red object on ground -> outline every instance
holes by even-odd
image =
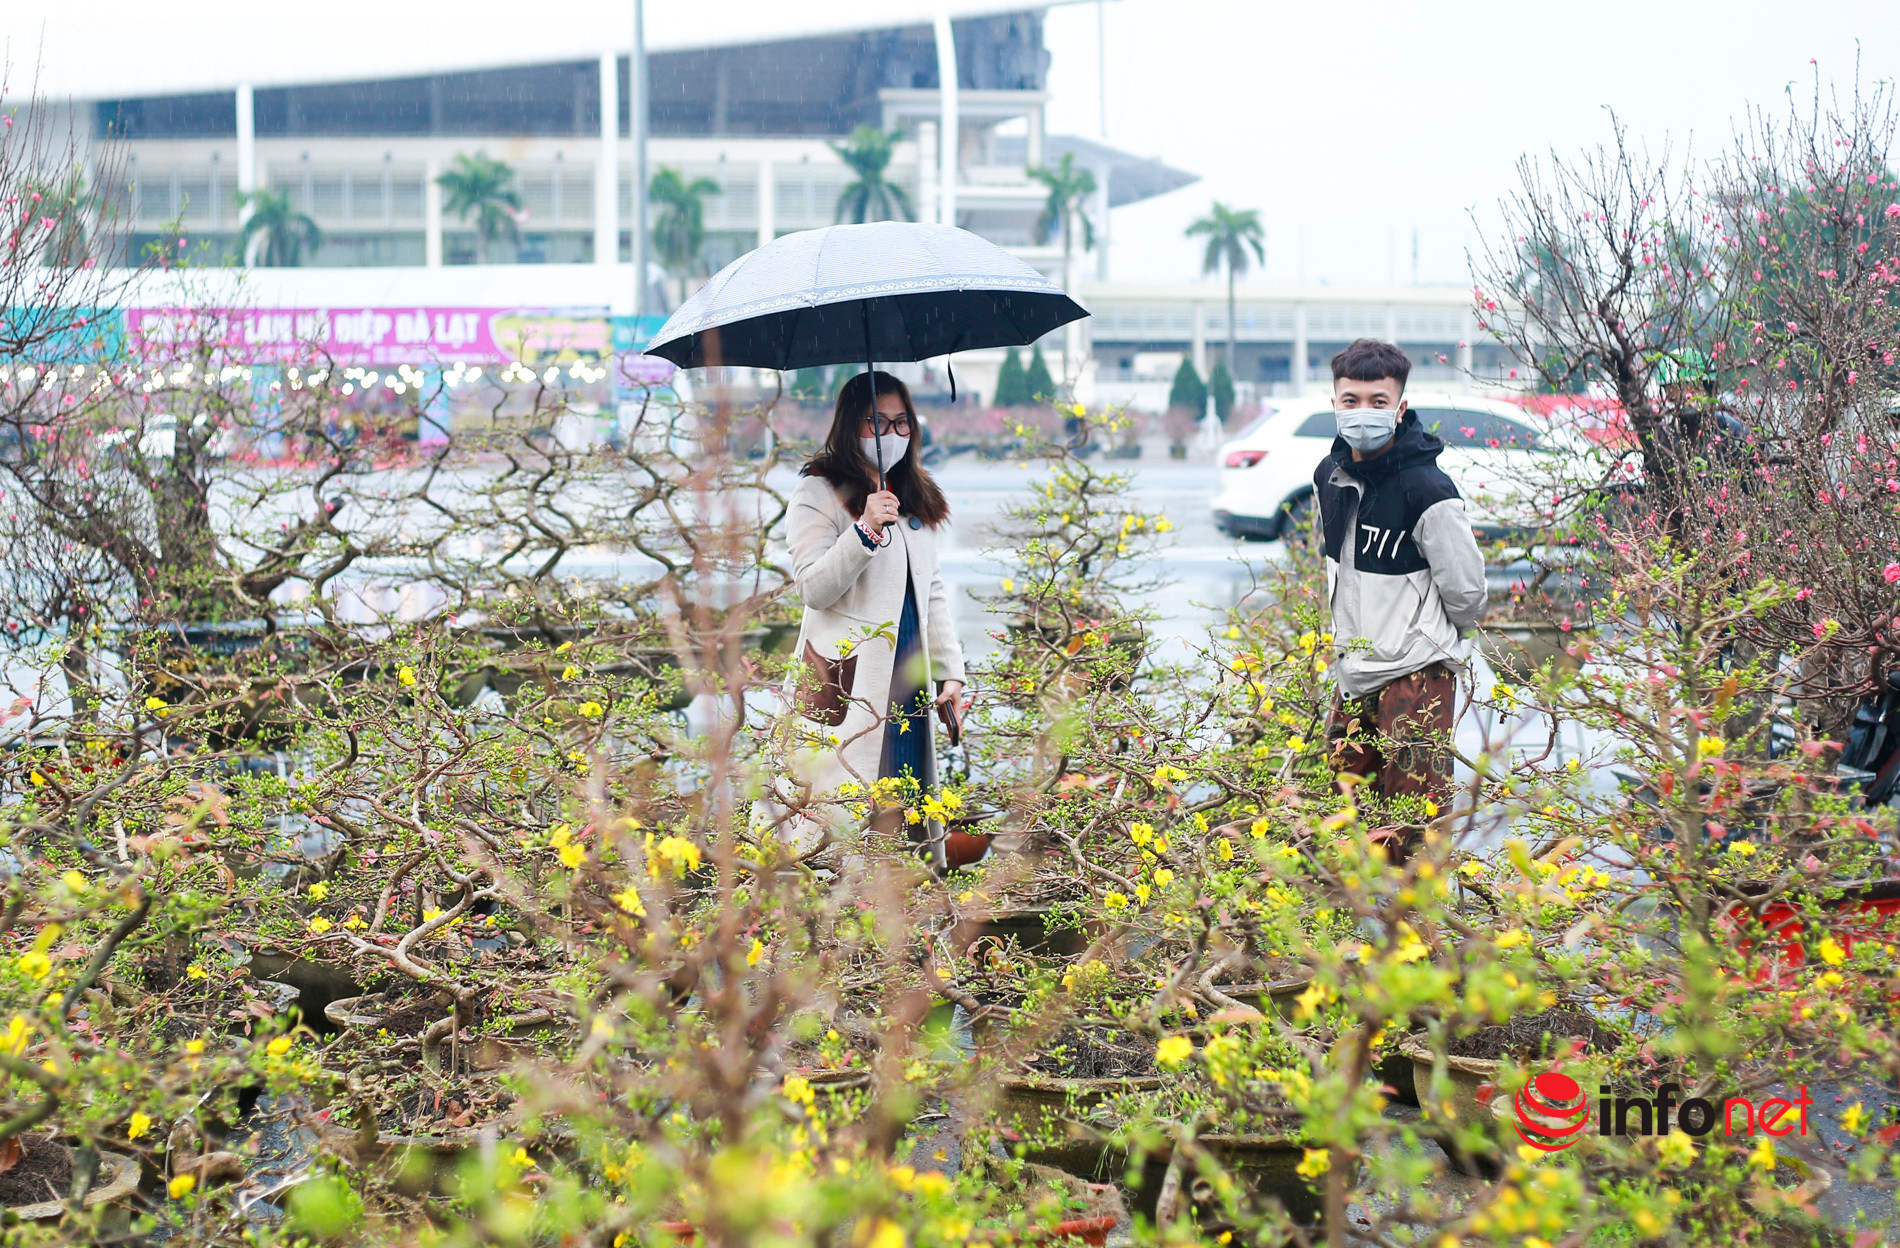
[[[944,847],[946,864],[949,868],[954,869],[972,865],[981,860],[988,851],[990,844],[990,834],[952,831],[947,834]]]
[[[1099,1217],[1066,1221],[1048,1230],[1031,1230],[1024,1235],[1025,1243],[1040,1243],[1060,1240],[1077,1239],[1093,1248],[1103,1248],[1108,1234],[1118,1222],[1114,1214]]]
[[[1900,914],[1900,880],[1884,880],[1829,904],[1829,909],[1841,917],[1827,928],[1845,953],[1851,954],[1855,944],[1863,940],[1900,938],[1900,932],[1883,934],[1881,930],[1886,921]],[[1807,960],[1803,939],[1805,928],[1802,912],[1793,904],[1777,901],[1765,906],[1760,919],[1768,937],[1781,949],[1781,962],[1788,967],[1801,967]]]

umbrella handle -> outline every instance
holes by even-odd
[[[860,305],[864,334],[871,405],[871,422],[873,429],[874,450],[878,474],[878,488],[880,492],[886,490],[886,484],[882,454],[881,439],[877,431],[877,387],[872,351],[869,300],[861,300]]]

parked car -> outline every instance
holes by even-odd
[[[1226,535],[1263,541],[1289,536],[1309,519],[1313,505],[1312,475],[1328,452],[1336,434],[1330,395],[1278,400],[1272,408],[1220,448],[1219,487],[1212,504],[1214,524]],[[1529,416],[1511,403],[1468,396],[1419,393],[1405,396],[1421,422],[1447,444],[1439,463],[1466,496],[1468,516],[1481,540],[1491,540],[1525,528],[1522,518],[1513,518],[1511,499],[1538,470],[1531,456],[1543,457],[1550,448],[1550,439]]]

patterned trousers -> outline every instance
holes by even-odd
[[[1352,775],[1371,785],[1385,799],[1409,796],[1432,798],[1442,806],[1449,800],[1452,780],[1451,738],[1457,685],[1453,672],[1442,663],[1435,663],[1362,696],[1337,700],[1327,734],[1334,777]]]

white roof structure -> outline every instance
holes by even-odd
[[[53,102],[232,90],[242,83],[257,87],[360,81],[593,59],[632,47],[632,0],[547,0],[528,9],[498,0],[466,0],[453,6],[426,0],[328,0],[316,8],[241,0],[188,0],[168,5],[142,0],[8,0],[0,6],[0,51],[9,100],[35,96]],[[1074,0],[648,0],[644,8],[648,52],[763,43],[862,30],[927,25],[942,13],[958,19],[1045,8]]]

